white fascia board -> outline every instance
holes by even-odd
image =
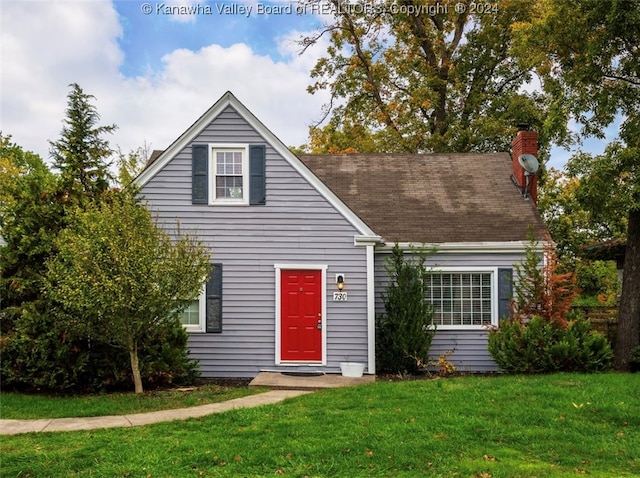
[[[291,152],[287,146],[277,137],[238,100],[229,90],[208,110],[156,159],[152,165],[141,173],[135,180],[136,184],[142,187],[166,165],[170,160],[190,143],[228,106],[234,108],[240,116],[252,126],[270,145],[276,151],[308,182],[345,218],[364,236],[377,236],[374,232],[351,210]]]
[[[147,168],[135,178],[134,182],[139,186],[142,187],[160,171],[164,168],[169,161],[181,151],[201,133],[228,105],[232,104],[232,98],[234,98],[231,92],[227,92],[184,132]]]
[[[412,243],[406,242],[398,243],[399,247],[404,250],[414,249],[417,250],[426,250],[435,249],[436,253],[451,253],[455,254],[480,253],[523,253],[530,245],[530,241],[510,241],[508,242],[463,242],[433,243]],[[375,249],[380,252],[391,251],[395,245],[387,243]],[[542,251],[546,242],[538,242],[535,247],[535,251]]]

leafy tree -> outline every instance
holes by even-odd
[[[317,61],[311,75],[315,82],[308,88],[311,93],[323,90],[331,91],[331,100],[324,110],[329,122],[322,130],[311,129],[312,143],[320,140],[329,144],[311,144],[311,150],[371,149],[380,152],[507,151],[518,123],[528,123],[542,133],[543,147],[551,140],[562,142],[568,139],[563,116],[546,108],[547,96],[534,92],[526,92],[523,88],[531,79],[530,71],[511,56],[514,23],[530,18],[534,2],[517,2],[501,0],[488,4],[443,0],[436,4],[423,0],[403,0],[391,3],[363,2],[355,6],[340,0],[331,0],[333,22],[301,41],[303,49],[329,35],[330,43],[326,56]],[[363,125],[369,130],[367,135],[353,133]]]
[[[543,88],[554,100],[555,110],[568,117],[572,114],[582,126],[582,134],[604,137],[603,129],[621,117],[620,139],[597,157],[581,154],[571,162],[569,174],[580,177],[582,203],[586,210],[598,217],[605,217],[606,213],[627,214],[627,246],[624,277],[619,310],[619,329],[615,349],[615,367],[619,370],[627,369],[631,351],[640,341],[640,68],[640,0],[538,0],[531,18],[517,26],[515,50],[522,63],[538,72],[543,80]]]
[[[113,126],[95,127],[99,116],[89,101],[91,97],[74,84],[68,98],[68,106],[61,139],[51,144],[54,159],[62,175],[53,174],[40,158],[11,143],[8,137],[2,138],[1,153],[3,160],[2,176],[0,224],[6,245],[0,248],[0,292],[2,296],[2,374],[4,383],[60,390],[77,386],[87,363],[88,343],[79,343],[80,338],[75,332],[62,328],[58,310],[42,294],[47,260],[56,255],[55,237],[67,224],[69,216],[81,204],[98,198],[108,185],[109,177],[104,160],[110,153],[109,145],[100,136],[113,130]]]
[[[428,353],[435,331],[433,320],[433,306],[426,301],[426,292],[428,271],[425,266],[427,255],[421,251],[415,258],[407,258],[397,243],[387,261],[386,270],[390,281],[382,298],[386,312],[377,318],[376,348],[380,370],[400,373],[415,372],[428,363]]]
[[[619,143],[612,143],[602,155],[594,156],[582,154],[572,159],[568,166],[570,173],[581,178],[582,186],[577,197],[578,201],[592,214],[596,221],[605,224],[610,223],[612,216],[624,214],[628,222],[627,240],[622,289],[619,305],[619,317],[615,348],[615,367],[619,370],[627,370],[632,349],[640,344],[640,146],[635,148],[623,146]]]
[[[98,116],[89,99],[77,85],[73,85],[61,140],[53,144],[60,160],[61,175],[54,174],[39,157],[12,143],[10,137],[0,134],[0,226],[5,243],[0,248],[0,315],[2,337],[0,341],[0,369],[3,387],[61,392],[118,389],[129,384],[130,357],[128,351],[114,351],[110,338],[105,339],[91,328],[91,324],[44,293],[48,262],[54,261],[58,253],[57,238],[83,207],[97,208],[96,204],[112,197],[106,188],[109,180],[104,161],[111,150],[101,136],[113,127],[96,127]],[[139,343],[141,372],[149,385],[184,382],[195,378],[197,368],[187,357],[187,337],[183,327],[176,321],[148,330],[143,341]]]
[[[71,225],[61,233],[56,241],[59,252],[48,264],[47,296],[62,305],[73,317],[75,329],[85,327],[87,334],[126,351],[129,355],[136,393],[143,391],[139,355],[146,336],[152,331],[160,329],[170,330],[180,323],[178,318],[183,309],[198,296],[206,279],[209,266],[209,255],[201,245],[187,235],[174,242],[168,234],[157,227],[149,211],[131,193],[111,193],[105,201],[88,206],[86,210],[77,212]]]
[[[605,216],[595,217],[579,198],[583,196],[582,188],[583,184],[578,176],[552,168],[547,170],[539,191],[538,207],[556,247],[559,269],[565,271],[574,271],[578,285],[581,290],[581,302],[614,304],[618,296],[618,278],[615,263],[593,260],[584,247],[613,238],[623,238],[626,233],[627,214],[611,209]]]
[[[43,309],[41,297],[42,276],[45,270],[44,263],[52,253],[55,236],[64,225],[63,214],[63,202],[57,192],[57,179],[38,155],[24,150],[19,146],[12,142],[10,136],[3,136],[0,132],[0,230],[5,243],[0,249],[0,295],[2,302],[2,331],[7,334],[13,327],[27,305],[30,304],[37,309]]]
[[[91,100],[96,99],[92,95],[86,94],[79,85],[74,83],[70,85],[71,91],[68,96],[67,108],[60,140],[51,143],[51,154],[54,160],[54,166],[60,170],[62,190],[76,198],[94,197],[108,189],[111,178],[108,167],[107,159],[114,153],[107,141],[103,136],[112,132],[116,129],[116,125],[97,126],[100,117],[95,106],[91,104]]]
[[[127,187],[131,186],[133,181],[138,174],[142,172],[146,165],[149,157],[149,146],[145,143],[143,146],[131,151],[125,155],[122,151],[118,151],[118,157],[117,161],[118,171],[118,175],[117,180],[121,187]]]
[[[606,261],[598,260],[577,260],[575,266],[576,284],[581,291],[580,298],[580,302],[586,304],[615,306],[620,291],[620,287],[616,262],[611,260]]]
[[[316,154],[338,154],[361,153],[372,153],[377,152],[377,148],[376,135],[362,125],[350,125],[342,124],[339,128],[334,124],[330,124],[322,128],[318,126],[312,126],[310,129],[310,140],[307,149],[309,153]]]
[[[551,168],[545,173],[544,182],[540,185],[538,208],[555,244],[558,257],[565,267],[573,268],[574,260],[584,254],[584,246],[613,238],[625,237],[627,215],[620,211],[610,210],[606,216],[595,217],[579,198],[583,196],[581,179],[576,175],[570,175],[566,172]],[[576,158],[570,162],[581,160]]]

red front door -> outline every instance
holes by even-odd
[[[320,362],[322,358],[322,300],[322,270],[281,270],[281,361],[297,361]]]

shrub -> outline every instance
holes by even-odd
[[[386,268],[390,282],[382,298],[384,303],[385,313],[377,317],[376,347],[378,366],[381,371],[400,373],[414,373],[428,364],[428,353],[435,330],[433,323],[433,308],[425,299],[426,277],[428,273],[425,265],[426,253],[419,253],[413,258],[406,258],[397,243],[392,250],[391,257],[387,259]]]
[[[572,302],[579,292],[573,274],[560,274],[557,269],[557,258],[550,241],[544,246],[545,265],[539,270],[540,259],[536,251],[536,242],[531,240],[522,263],[515,266],[519,280],[515,287],[515,296],[512,302],[511,317],[501,322],[499,328],[489,331],[488,350],[495,361],[502,370],[515,373],[543,373],[561,371],[594,372],[608,370],[611,366],[613,356],[610,344],[604,336],[590,329],[590,322],[569,311]]]
[[[0,370],[3,388],[32,392],[65,393],[90,393],[131,389],[133,382],[128,352],[91,336],[80,328],[72,326],[69,318],[52,313],[47,315],[39,312],[29,304],[22,312],[14,330],[3,335],[0,340]],[[198,376],[197,363],[189,359],[187,347],[187,334],[181,324],[177,321],[149,330],[141,347],[143,357],[140,366],[146,387],[154,388],[175,384],[191,384]]]
[[[590,321],[579,318],[569,321],[564,328],[560,322],[546,320],[539,316],[535,316],[527,324],[514,320],[504,321],[498,329],[494,329],[489,333],[488,350],[502,371],[513,373],[546,373],[563,371],[584,372],[598,372],[610,369],[613,355],[610,345],[604,336],[590,329]]]
[[[640,346],[637,346],[632,349],[631,354],[629,361],[629,368],[631,372],[640,372]]]

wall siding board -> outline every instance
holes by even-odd
[[[430,360],[437,360],[438,356],[449,351],[454,351],[447,359],[456,366],[459,371],[478,372],[494,372],[499,369],[487,350],[488,331],[483,329],[475,330],[437,330],[430,349]],[[487,267],[511,267],[523,259],[524,254],[504,253],[477,253],[463,254],[437,253],[429,257],[426,265],[436,271],[441,267],[458,267],[462,268]],[[376,315],[384,313],[384,308],[381,297],[385,290],[388,283],[388,278],[385,268],[385,260],[390,254],[386,252],[378,252],[375,259],[376,291]]]
[[[181,233],[193,233],[211,250],[212,262],[223,262],[223,314],[222,333],[190,333],[188,342],[192,358],[199,360],[202,377],[253,377],[261,370],[289,370],[290,366],[275,366],[275,263],[328,265],[325,283],[327,312],[325,319],[327,359],[326,372],[339,372],[339,362],[347,360],[367,363],[366,248],[353,245],[357,230],[313,188],[254,130],[229,106],[191,143],[233,143],[266,144],[266,205],[227,207],[191,204],[191,144],[178,154],[144,186],[142,193],[161,226],[174,233],[179,218]],[[332,299],[335,273],[345,273],[349,301],[333,303]]]

